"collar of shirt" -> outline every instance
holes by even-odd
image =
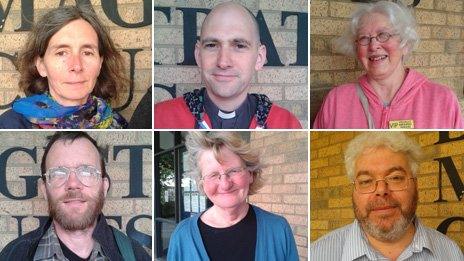
[[[34,261],[43,260],[68,260],[64,255],[60,246],[53,224],[52,224],[40,240],[34,256]],[[109,260],[105,256],[102,249],[100,244],[96,241],[94,241],[94,245],[89,260],[94,260],[98,261],[102,260]]]
[[[343,249],[342,261],[350,261],[355,260],[364,256],[369,260],[388,260],[372,247],[370,245],[364,233],[358,220],[355,220],[351,227],[344,244]],[[433,253],[434,251],[432,243],[427,235],[423,226],[417,217],[415,217],[414,222],[416,229],[412,242],[400,255],[399,260],[409,257],[416,253],[424,251],[425,248]]]

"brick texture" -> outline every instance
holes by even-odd
[[[340,157],[344,154],[347,144],[358,132],[311,132],[310,137],[311,158],[310,163],[310,238],[311,243],[331,231],[348,224],[354,220],[351,198],[352,192],[352,186],[347,177],[343,161],[331,161],[332,156],[326,152],[331,151],[336,151],[332,148],[342,148],[336,152]],[[436,229],[441,222],[453,216],[464,217],[464,206],[462,200],[459,200],[447,175],[443,168],[442,187],[441,191],[443,202],[436,202],[439,198],[439,163],[433,159],[450,156],[456,167],[460,179],[464,181],[464,170],[463,165],[464,147],[463,132],[449,132],[449,138],[460,138],[462,139],[440,144],[436,144],[439,140],[439,132],[407,132],[423,148],[424,158],[421,162],[417,175],[419,196],[419,201],[416,214],[426,226]],[[448,229],[447,236],[454,240],[464,250],[464,222],[453,222]]]
[[[307,159],[308,155],[307,146],[307,132],[252,132],[250,140],[251,146],[259,148],[262,153],[262,159],[268,166],[264,171],[263,176],[265,180],[265,185],[258,194],[249,197],[249,202],[277,214],[285,217],[290,224],[297,244],[300,260],[308,260],[307,251],[308,233],[307,235],[308,223],[308,199],[307,188],[308,168]]]
[[[308,1],[243,0],[242,0],[238,2],[250,9],[255,16],[259,10],[262,12],[281,61],[286,66],[278,67],[266,66],[253,77],[251,85],[250,93],[264,93],[275,103],[289,110],[299,119],[303,126],[307,128],[308,110],[308,77],[307,66],[288,66],[296,62],[297,22],[295,17],[288,17],[282,27],[281,22],[281,11],[302,12],[308,12]],[[174,92],[175,97],[179,97],[184,93],[202,86],[199,67],[176,65],[184,60],[183,27],[183,13],[175,8],[182,7],[211,9],[216,5],[227,0],[218,0],[216,1],[155,1],[155,6],[164,7],[170,7],[171,22],[168,22],[165,15],[158,11],[154,11],[154,59],[155,63],[154,70],[154,83],[169,86],[168,89]],[[154,103],[173,98],[167,90],[160,88],[154,88]],[[205,14],[197,14],[198,35]],[[171,86],[176,85],[175,91]]]
[[[107,131],[103,132],[91,132],[90,135],[96,139],[100,146],[108,148],[107,172],[111,178],[111,186],[107,196],[103,212],[106,216],[121,216],[123,232],[131,218],[140,215],[152,216],[152,202],[151,198],[152,180],[152,151],[144,148],[142,161],[143,181],[142,179],[143,193],[148,198],[125,198],[129,193],[129,173],[130,163],[126,152],[121,150],[113,160],[113,145],[147,145],[151,147],[152,141],[152,132],[113,132]],[[22,147],[28,149],[37,148],[37,164],[26,152],[15,152],[8,158],[6,172],[7,189],[14,197],[26,196],[26,182],[23,177],[40,176],[40,163],[46,141],[46,136],[52,135],[52,132],[0,132],[0,154],[13,147]],[[0,251],[5,245],[18,236],[18,221],[12,216],[27,216],[22,222],[22,234],[26,233],[37,228],[39,224],[37,219],[32,216],[48,216],[48,206],[41,192],[37,188],[37,195],[25,200],[11,199],[0,192],[0,233],[2,234],[0,242]],[[136,226],[137,230],[148,235],[152,235],[152,219],[137,219]]]
[[[133,98],[125,109],[120,112],[128,121],[132,116],[133,112],[143,96],[151,86],[152,82],[151,70],[152,66],[151,37],[151,25],[135,28],[127,28],[119,26],[110,20],[105,13],[101,5],[101,1],[89,1],[103,23],[108,29],[113,40],[125,59],[126,73],[129,77],[130,63],[128,53],[121,50],[126,49],[142,49],[135,55],[134,78],[134,89]],[[0,44],[1,42],[0,52],[9,55],[15,55],[23,46],[27,38],[28,32],[16,32],[15,30],[21,26],[21,1],[12,1],[11,10],[5,20],[4,28],[0,28]],[[24,96],[18,87],[19,76],[15,68],[8,59],[0,56],[0,81],[2,84],[0,87],[0,105],[7,105],[11,103],[17,95]],[[125,0],[123,1],[117,1],[117,12],[120,16],[122,20],[128,23],[137,23],[143,20],[143,0]],[[37,21],[46,12],[59,6],[61,1],[66,5],[75,5],[76,1],[45,0],[47,1],[34,1],[34,20]],[[113,102],[112,106],[116,108],[122,106],[127,102],[129,91],[129,85],[123,92],[119,100]],[[5,11],[8,1],[2,1],[2,7]],[[10,107],[6,106],[0,109],[0,114]]]
[[[461,103],[464,99],[463,92],[464,68],[462,60],[464,35],[462,31],[464,20],[463,1],[457,0],[440,1],[436,0],[422,0],[414,9],[414,13],[418,26],[417,30],[421,39],[419,45],[406,63],[407,67],[416,69],[433,81],[446,85],[453,89]],[[310,65],[310,125],[312,124],[324,98],[330,89],[338,85],[356,81],[358,77],[364,73],[362,66],[352,58],[335,53],[332,46],[332,41],[344,33],[351,16],[357,5],[354,1],[342,0],[333,0],[329,1],[313,0],[310,7]],[[413,1],[402,1],[409,4]]]

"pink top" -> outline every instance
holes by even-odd
[[[359,78],[359,83],[368,100],[369,110],[372,116],[375,128],[389,128],[389,122],[399,120],[408,121],[412,120],[414,124],[414,128],[421,129],[439,129],[443,128],[450,129],[463,128],[464,126],[459,104],[456,95],[447,87],[430,81],[423,75],[410,68],[402,85],[394,97],[389,105],[384,105],[373,89],[368,83],[366,74]],[[356,90],[356,84],[350,83],[332,89],[326,97],[316,117],[313,128],[318,128],[333,129],[368,128],[368,122]]]

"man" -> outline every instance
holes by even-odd
[[[345,156],[345,163],[348,176],[353,183],[352,198],[356,220],[351,224],[336,230],[321,238],[310,246],[310,260],[440,260],[464,260],[464,255],[457,245],[447,237],[439,232],[423,226],[419,219],[415,214],[418,200],[418,193],[416,176],[422,151],[419,146],[404,134],[399,132],[368,132],[358,136],[349,143]]]
[[[84,132],[57,132],[51,138],[43,154],[41,165],[42,179],[39,186],[48,204],[50,219],[37,229],[18,238],[8,244],[0,254],[0,260],[151,260],[150,256],[140,245],[117,230],[108,225],[102,211],[106,195],[110,185],[110,180],[105,168],[105,163],[96,141]]]
[[[162,102],[155,105],[155,128],[196,128],[200,129],[219,128],[225,129],[272,128],[302,128],[296,117],[288,111],[272,103],[267,96],[260,94],[249,94],[250,84],[255,71],[261,70],[266,61],[266,47],[260,43],[259,29],[256,19],[249,10],[237,3],[228,2],[215,6],[203,21],[201,30],[200,39],[195,46],[195,58],[201,73],[205,88],[195,90],[175,99]]]

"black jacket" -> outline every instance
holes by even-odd
[[[45,224],[37,229],[19,237],[11,242],[4,248],[0,254],[0,260],[13,260],[15,261],[32,260],[35,254],[36,249],[40,240],[53,222],[50,218]],[[123,261],[123,258],[119,251],[116,241],[113,235],[112,228],[107,224],[106,219],[102,213],[98,218],[97,224],[93,232],[92,236],[101,246],[105,254],[110,260],[119,261],[119,260]],[[151,260],[151,258],[143,248],[137,242],[130,238],[136,259],[137,260]]]

